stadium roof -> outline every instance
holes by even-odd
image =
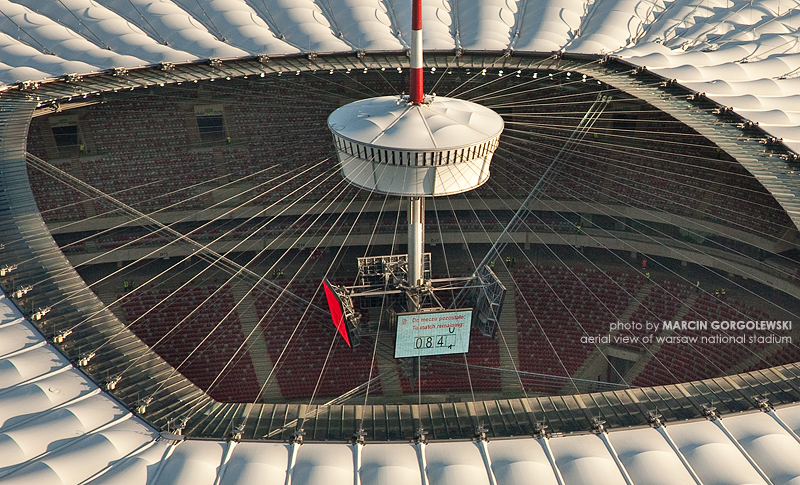
[[[158,431],[107,394],[46,341],[7,297],[0,300],[0,482],[11,484],[295,483],[416,483],[425,484],[566,483],[630,484],[649,483],[792,483],[800,480],[800,405],[788,405],[719,418],[707,407],[708,418],[644,427],[602,431],[596,421],[595,431],[565,436],[470,442],[388,443],[361,445],[334,443],[282,444],[250,441],[184,440],[182,436]],[[800,145],[800,105],[796,75],[799,65],[796,3],[775,1],[528,1],[491,1],[427,2],[424,8],[425,49],[443,52],[566,53],[619,56],[701,94],[755,122],[795,151]],[[0,1],[0,82],[26,88],[39,81],[54,80],[53,92],[76,76],[118,69],[250,57],[362,52],[401,52],[407,48],[410,4],[359,0],[168,1],[120,0]],[[19,120],[3,118],[0,147],[4,193],[9,183],[21,183],[25,176],[5,170],[8,160],[24,160]],[[795,365],[772,372],[784,381],[753,384],[764,388],[760,394],[795,395],[798,391]],[[18,212],[33,202],[3,196],[0,223],[21,225],[36,214]],[[686,407],[703,408],[688,386],[673,386]],[[728,386],[719,393],[740,394],[756,391],[730,379],[721,379]],[[796,187],[778,180],[785,192],[785,208]],[[761,181],[776,175],[766,166]],[[578,398],[578,409],[588,409]]]
[[[796,151],[800,146],[800,101],[797,76],[800,63],[796,30],[800,20],[796,2],[764,1],[684,1],[676,2],[621,0],[597,2],[513,1],[498,0],[483,2],[425,2],[423,9],[424,47],[430,51],[522,52],[533,53],[563,52],[580,54],[620,56],[705,95],[753,121]],[[279,56],[307,53],[398,52],[409,47],[410,3],[363,0],[295,1],[267,0],[260,1],[226,0],[195,2],[136,0],[68,0],[56,2],[22,0],[0,2],[0,82],[8,84],[57,78],[70,73],[81,74],[167,63],[194,62],[211,58],[229,59],[260,55]]]
[[[705,408],[709,418],[662,425],[659,415],[651,416],[652,425],[603,431],[603,421],[594,421],[594,432],[496,440],[366,443],[284,443],[249,441],[190,440],[172,432],[159,432],[113,399],[42,338],[40,333],[5,296],[0,299],[0,437],[0,481],[4,484],[123,484],[127,485],[182,484],[358,484],[455,484],[472,485],[537,483],[558,484],[585,483],[602,484],[673,484],[794,483],[800,475],[800,464],[795,460],[800,453],[800,404],[773,409],[763,402],[763,409],[719,418],[711,407]]]

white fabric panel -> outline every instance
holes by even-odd
[[[749,79],[747,74],[741,66],[737,64],[727,64],[715,66],[708,66],[703,68],[699,68],[689,64],[685,64],[680,66],[661,69],[654,69],[655,72],[668,78],[673,78],[681,82],[701,81],[707,79],[724,79],[729,82],[732,81],[741,81]]]
[[[750,21],[749,15],[745,18],[735,15],[736,11],[741,11],[743,2],[716,0],[705,2],[689,1],[696,8],[691,12],[687,12],[687,16],[682,18],[671,33],[669,41],[671,45],[679,46],[685,43],[698,44],[708,48],[708,39],[717,39],[720,35],[737,28],[735,23],[745,21],[740,27],[749,27]]]
[[[3,58],[4,62],[16,63],[12,57],[17,57],[21,62],[17,65],[25,65],[41,69],[46,65],[60,64],[59,70],[66,67],[67,71],[52,73],[57,75],[67,72],[91,72],[99,70],[99,66],[124,65],[130,63],[137,65],[141,64],[140,60],[132,56],[119,55],[112,51],[103,49],[45,15],[37,13],[23,6],[8,0],[0,0],[0,10],[5,14],[0,17],[0,30],[12,37],[17,36],[19,49],[3,49],[6,53],[10,54],[9,58]],[[26,52],[34,57],[33,62],[21,58]],[[45,49],[55,54],[52,59],[47,59]],[[26,34],[20,35],[23,28]],[[25,45],[31,48],[21,47]]]
[[[337,25],[342,32],[345,39],[357,48],[374,51],[395,51],[400,50],[404,47],[393,34],[392,22],[388,14],[388,9],[384,3],[378,0],[331,0],[329,4]]]
[[[795,55],[785,55],[741,64],[743,69],[749,74],[749,79],[778,78],[793,73],[796,69],[800,68],[800,56]],[[784,84],[782,79],[776,79],[776,84]],[[778,93],[762,93],[765,94],[780,94]],[[788,92],[784,94],[792,94]]]
[[[485,183],[489,179],[488,162],[481,159],[476,159],[456,164],[422,168],[390,165],[370,162],[354,157],[340,153],[343,176],[352,183],[366,190],[376,190],[383,193],[387,193],[411,195],[444,195],[458,193],[473,189]]]
[[[488,448],[493,472],[498,483],[506,485],[525,485],[530,484],[533,476],[538,485],[557,485],[557,480],[553,469],[540,442],[533,439],[511,439],[507,440],[496,440],[488,442]]]
[[[0,85],[12,84],[18,81],[31,80],[43,80],[49,78],[54,77],[54,74],[29,66],[15,67],[0,61]],[[4,34],[0,32],[0,59],[3,59],[8,46],[1,44],[8,37]],[[59,67],[56,72],[61,70]],[[12,48],[17,46],[11,46]]]
[[[571,38],[580,26],[581,20],[584,10],[585,2],[581,0],[542,0],[544,1],[528,2],[519,26],[520,34],[514,46],[515,50],[534,52],[548,52],[560,50]]]
[[[0,394],[0,430],[13,426],[15,422],[28,418],[35,413],[39,413],[98,389],[76,370],[72,369],[32,383],[10,389]]]
[[[654,428],[640,428],[631,430],[614,430],[607,435],[623,465],[631,478],[638,485],[695,485],[693,478],[663,436]]]
[[[122,417],[128,413],[108,398],[99,394],[41,415],[34,420],[29,420],[16,427],[10,420],[0,431],[0,472],[37,456],[56,446],[60,446],[73,439]],[[22,418],[28,418],[27,414]]]
[[[460,2],[458,11],[460,39],[462,47],[469,50],[477,50],[500,51],[507,49],[513,36],[516,23],[516,17],[518,10],[518,0],[476,0],[472,2]]]
[[[722,422],[730,432],[770,479],[773,483],[790,484],[796,485],[800,483],[800,462],[795,457],[800,456],[800,444],[768,414],[761,412],[724,417]]]
[[[137,22],[140,27],[147,30],[148,34],[159,42],[167,42],[171,48],[191,54],[185,61],[214,57],[221,58],[231,58],[251,55],[251,53],[239,48],[228,44],[219,39],[213,34],[200,22],[178,5],[168,0],[161,1],[155,0],[104,0],[102,3],[112,10],[122,15],[127,19]],[[142,15],[147,22],[141,20]]]
[[[667,431],[702,481],[706,485],[745,484],[765,484],[764,480],[721,430],[712,421],[698,421],[666,426]]]
[[[426,466],[426,472],[430,485],[489,485],[489,477],[478,444],[474,442],[452,442],[448,443],[430,443],[425,446]]]
[[[649,26],[648,33],[642,40],[651,42],[667,40],[672,43],[684,42],[680,37],[681,33],[685,32],[697,23],[703,24],[705,19],[713,15],[715,8],[726,8],[725,2],[714,0],[699,3],[695,0],[678,0],[669,6],[669,9],[661,13]]]
[[[3,485],[29,485],[33,484],[40,485],[64,485],[63,481],[57,472],[42,462],[36,462],[15,473],[12,475],[8,475],[1,478]]]
[[[741,82],[736,82],[717,79],[719,80],[696,82],[687,82],[683,84],[693,91],[706,93],[707,96],[712,97],[720,95],[733,95],[738,94],[761,95],[766,91],[771,96],[780,95],[780,87],[772,80],[760,80]]]
[[[20,321],[22,314],[3,291],[0,291],[0,326],[12,325]]]
[[[349,445],[333,444],[306,443],[299,448],[292,477],[292,485],[315,485],[323,483],[327,485],[352,485],[354,481],[354,458],[353,447]]]
[[[342,174],[344,178],[359,187],[369,190],[375,187],[375,176],[373,163],[357,157],[351,156],[340,151],[338,152],[342,170]],[[378,165],[379,168],[384,165]]]
[[[243,0],[212,0],[201,4],[197,2],[179,2],[180,6],[193,16],[195,20],[202,22],[209,31],[220,39],[224,38],[225,43],[242,49],[251,54],[281,54],[298,53],[298,49],[279,39],[266,22],[254,9]]]
[[[92,485],[148,485],[148,477],[152,477],[156,472],[165,453],[170,444],[165,441],[158,441],[151,446],[131,456],[112,464],[111,468],[101,475],[88,483]]]
[[[225,469],[220,485],[284,485],[291,451],[291,446],[285,444],[244,442],[236,445]]]
[[[797,125],[797,120],[800,119],[800,113],[794,112],[786,112],[777,109],[771,110],[755,110],[739,109],[735,112],[747,119],[757,121],[761,124],[768,125],[788,125],[790,124]]]
[[[590,11],[588,18],[584,20],[580,28],[580,36],[573,40],[567,47],[567,52],[586,53],[610,53],[623,47],[633,40],[643,21],[640,15],[647,15],[654,2],[643,2],[639,0],[618,0],[614,2],[595,2],[589,7]]]
[[[264,0],[260,2],[269,13],[280,33],[286,41],[291,43],[306,52],[318,52],[322,53],[348,51],[353,50],[350,46],[338,37],[338,33],[334,32],[329,20],[318,5],[311,0]]]
[[[480,178],[479,167],[475,166],[481,164],[483,160],[478,160],[455,165],[421,169],[400,168],[389,165],[377,164],[373,166],[377,181],[375,189],[384,193],[415,195],[433,194],[442,195],[462,192],[481,185],[489,177]]]
[[[721,104],[733,108],[735,112],[743,109],[748,109],[755,110],[764,107],[763,103],[771,101],[767,98],[761,98],[751,95],[734,95],[730,96],[724,95],[715,95],[714,99]]]
[[[584,485],[625,485],[624,478],[602,440],[598,435],[586,435],[551,438],[549,443],[557,465],[566,483],[580,483]]]
[[[797,435],[800,436],[800,405],[791,405],[778,408],[775,411],[776,415]]]
[[[0,360],[0,389],[4,389],[36,377],[43,375],[56,369],[66,367],[71,365],[67,359],[47,346],[43,346],[38,348],[22,353],[8,359]]]
[[[59,7],[60,11],[56,12],[45,6],[41,13],[36,13],[33,9],[39,10],[43,6],[41,2],[32,4],[28,8],[6,0],[1,0],[0,8],[11,20],[0,16],[0,29],[6,32],[13,32],[13,28],[5,23],[12,22],[22,27],[47,49],[66,59],[83,62],[88,66],[97,66],[101,68],[106,68],[123,65],[133,66],[147,64],[138,57],[119,53],[113,50],[105,49],[76,32],[86,31],[61,5],[55,2],[51,5]],[[70,17],[75,24],[76,30],[66,27],[60,19]],[[31,40],[20,37],[22,41],[27,43]],[[57,18],[59,22],[52,20]]]
[[[385,444],[369,444],[363,447],[361,453],[361,461],[360,476],[362,485],[422,485],[422,475],[415,445],[407,443],[387,443]]]
[[[110,59],[114,66],[126,66],[145,65],[165,61],[183,61],[197,58],[186,52],[182,52],[158,42],[137,26],[123,18],[105,6],[90,0],[62,0],[62,2],[43,2],[35,0],[22,0],[17,2],[51,18],[58,19],[60,23],[75,32],[82,32],[90,42],[104,44],[120,55],[130,57],[131,64]],[[68,7],[71,14],[66,11],[64,6]]]
[[[94,70],[94,66],[65,59],[58,56],[48,55],[16,39],[3,31],[8,28],[14,27],[12,23],[6,24],[0,23],[0,58],[0,81],[9,85],[20,80],[40,80],[54,77],[69,72],[86,72]]]
[[[6,326],[0,328],[0,356],[5,356],[11,353],[34,345],[43,341],[42,336],[26,321],[21,321],[18,323]]]
[[[89,478],[100,470],[139,448],[149,441],[155,438],[155,434],[147,428],[144,424],[133,419],[129,419],[101,432],[91,434],[78,440],[72,445],[37,461],[34,465],[21,468],[2,480],[10,479],[10,483],[44,484],[48,483],[67,484],[77,484]],[[59,481],[47,482],[39,482],[41,470],[52,470],[57,476]]]
[[[772,125],[765,123],[762,128],[770,134],[778,138],[782,139],[783,143],[797,152],[800,152],[800,126],[788,126]]]
[[[223,455],[227,443],[223,442],[203,441],[185,441],[179,445],[165,463],[156,483],[158,485],[213,485],[216,479]]]
[[[662,76],[676,79],[689,89],[704,93],[711,99],[725,106],[731,107],[745,118],[759,123],[760,127],[770,134],[782,139],[791,149],[800,150],[799,117],[794,112],[800,112],[800,98],[797,94],[800,82],[794,74],[800,67],[800,54],[777,55],[744,63],[738,61],[758,55],[756,44],[728,45],[712,52],[671,50],[663,45],[650,49],[640,46],[625,50],[621,54],[635,64],[643,65]]]

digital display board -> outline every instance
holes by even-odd
[[[446,311],[415,313],[402,313],[397,315],[395,354],[395,358],[400,358],[465,353],[469,350],[470,331],[472,318],[472,309],[459,309]]]

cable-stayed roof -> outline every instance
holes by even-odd
[[[600,409],[624,423],[635,415],[639,425],[653,403],[680,409],[697,419],[706,405],[727,396],[727,410],[753,407],[752,396],[769,394],[789,403],[799,391],[796,365],[763,372],[758,379],[721,378],[700,384],[594,394],[540,402],[541,409],[524,409],[520,401],[498,404],[498,408],[520,405],[511,415],[520,416],[533,412],[584,427],[575,435],[506,440],[417,443],[370,443],[366,446],[337,443],[287,444],[231,440],[185,440],[179,435],[160,433],[103,392],[39,334],[7,297],[2,299],[4,318],[0,324],[0,482],[13,483],[253,483],[315,483],[321,480],[339,483],[526,483],[533,477],[543,483],[578,483],[593,478],[598,483],[779,483],[797,480],[800,470],[793,459],[800,451],[800,407],[791,405],[717,417],[709,407],[708,419],[674,422],[603,432],[596,421],[594,433],[586,413]],[[663,2],[447,1],[425,2],[425,46],[427,50],[505,55],[562,51],[593,56],[615,55],[698,92],[754,122],[794,150],[800,145],[800,106],[795,75],[798,68],[796,4],[780,2]],[[205,1],[71,0],[51,1],[0,1],[0,81],[6,85],[164,63],[196,63],[196,78],[209,78],[201,66],[203,60],[305,54],[401,52],[408,47],[410,10],[405,2],[378,1],[228,0]],[[794,184],[774,166],[764,166],[760,180],[776,179],[771,189],[793,217]],[[21,160],[20,148],[7,141],[22,134],[16,124],[4,133],[2,150]],[[59,81],[51,86],[53,99],[71,95],[73,87]],[[505,424],[529,436],[538,433],[530,420]],[[421,416],[424,423],[447,422],[449,414]],[[468,419],[458,426],[473,431],[473,414],[466,405]],[[755,172],[763,161],[755,158],[742,163]],[[19,199],[7,200],[4,209],[21,207]],[[224,409],[232,416],[247,409],[231,406]],[[296,407],[284,417],[288,422],[302,411]],[[414,411],[409,405],[410,416],[401,417],[410,429]],[[25,220],[33,211],[4,219]],[[111,82],[96,92],[120,87]],[[159,83],[154,74],[148,85]]]

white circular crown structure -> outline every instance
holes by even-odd
[[[352,184],[368,190],[387,194],[419,197],[457,194],[477,188],[488,180],[490,163],[504,125],[502,118],[493,110],[468,101],[443,97],[430,97],[425,103],[413,104],[398,96],[385,96],[357,101],[338,108],[328,117],[328,125],[333,134],[344,177]]]

